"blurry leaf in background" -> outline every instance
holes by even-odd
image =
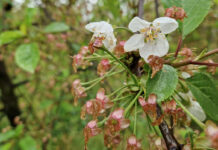
[[[8,131],[4,133],[0,133],[0,143],[4,142],[12,138],[21,134],[23,129],[23,125],[20,125],[15,128],[17,129],[13,129]]]
[[[187,16],[184,20],[183,23],[179,24],[181,25],[180,27],[182,30],[183,39],[190,33],[199,26],[204,19],[205,17],[208,13],[212,4],[212,0],[162,0],[163,5],[167,8],[174,6],[181,7],[185,10]]]
[[[149,78],[146,84],[146,92],[147,90],[146,97],[147,97],[152,93],[157,95],[157,101],[160,102],[166,99],[173,94],[174,91],[176,87],[178,82],[178,78],[177,71],[172,67],[168,65],[164,65],[162,70],[157,73],[153,78],[150,78],[150,75]]]
[[[26,10],[24,22],[26,25],[27,26],[31,26],[35,16],[37,13],[37,8],[27,8]]]
[[[23,138],[19,141],[19,146],[21,149],[22,150],[37,150],[37,144],[35,140],[30,136],[27,136]]]
[[[44,32],[48,33],[52,33],[63,32],[68,31],[70,29],[68,25],[67,25],[63,22],[54,22],[50,24],[45,27]]]
[[[12,145],[12,143],[5,143],[7,144],[0,145],[0,150],[10,150]]]
[[[213,80],[212,79],[209,75],[202,73],[196,73],[195,75],[187,79],[188,86],[191,91],[193,95],[199,103],[209,117],[214,120],[218,121],[218,90],[217,90]]]
[[[13,31],[6,31],[1,33],[0,36],[0,46],[6,44],[7,44],[14,41],[15,40],[20,38],[24,36],[24,35],[21,31],[15,30]]]
[[[39,61],[40,57],[38,48],[37,44],[33,43],[29,44],[23,44],[19,46],[16,50],[15,57],[16,64],[21,68],[28,72],[33,73],[34,73],[34,71]]]

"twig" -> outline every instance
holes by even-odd
[[[215,49],[210,51],[200,58],[201,59],[208,57],[214,54],[218,53],[218,49]]]
[[[158,9],[159,5],[158,0],[155,0],[155,8],[156,18],[160,17],[159,16],[159,10]]]
[[[170,129],[167,124],[165,120],[164,120],[160,123],[159,128],[162,134],[168,150],[182,150],[182,145],[180,145],[174,136],[172,132],[173,130]],[[157,116],[159,119],[162,115],[162,112],[160,107],[157,103]]]
[[[213,63],[201,62],[189,60],[188,60],[181,62],[172,64],[168,63],[172,66],[175,67],[179,67],[189,65],[189,64],[200,65],[213,66],[218,67],[218,63]]]
[[[182,40],[182,36],[180,36],[178,42],[178,44],[174,57],[177,58],[180,48],[181,50]]]
[[[139,0],[138,7],[138,17],[143,18],[144,10],[144,0]]]

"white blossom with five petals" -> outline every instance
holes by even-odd
[[[113,28],[112,25],[104,21],[99,21],[101,22],[93,22],[86,25],[85,28],[91,32],[93,32],[94,33],[92,37],[92,39],[98,38],[102,38],[102,41],[104,45],[108,50],[113,51],[113,49],[114,49],[116,45],[116,41],[117,41],[115,37],[113,32]]]
[[[129,24],[128,28],[133,32],[137,33],[132,36],[131,36],[129,40],[125,43],[124,48],[126,52],[134,51],[138,49],[139,49],[139,53],[141,57],[143,57],[146,62],[148,62],[148,57],[151,55],[161,57],[167,54],[169,49],[169,45],[167,40],[164,34],[168,34],[172,32],[178,28],[178,24],[176,20],[168,17],[162,17],[155,19],[152,23],[141,19],[138,17],[134,17]]]

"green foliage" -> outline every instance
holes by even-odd
[[[23,130],[23,126],[21,125],[19,126],[17,126],[16,129],[12,130],[10,130],[4,133],[0,133],[0,143],[4,142],[8,140],[21,134],[22,130]]]
[[[182,33],[183,39],[190,33],[197,28],[204,19],[205,17],[208,13],[212,4],[212,0],[162,0],[162,2],[166,8],[168,8],[174,6],[180,7],[184,8],[185,12],[186,12],[187,18],[184,19],[183,23],[179,24],[181,25],[180,28],[182,29]]]
[[[37,144],[35,140],[30,136],[27,136],[23,138],[19,141],[19,145],[22,150],[37,150]]]
[[[146,95],[147,97],[151,94],[153,93],[157,95],[157,101],[160,102],[166,99],[173,94],[174,91],[176,87],[178,82],[178,78],[177,71],[172,67],[168,65],[164,65],[162,70],[157,73],[154,77],[155,78],[151,78],[149,77],[148,81],[147,79],[146,90]]]
[[[6,31],[1,33],[0,36],[0,46],[6,44],[7,44],[14,41],[15,40],[20,38],[24,36],[24,35],[21,31],[15,30],[13,31]]]
[[[39,52],[37,44],[33,43],[29,44],[23,44],[18,47],[15,54],[15,60],[18,66],[28,72],[33,73],[34,73],[34,71],[37,65],[40,58]]]
[[[51,33],[64,32],[69,30],[70,29],[68,25],[67,25],[63,22],[54,22],[50,24],[45,27],[44,32],[47,33]]]
[[[215,85],[214,86],[214,82],[209,75],[202,73],[196,73],[193,77],[189,78],[186,80],[189,88],[196,99],[202,107],[208,116],[212,119],[218,121],[218,92]]]

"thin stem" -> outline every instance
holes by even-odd
[[[136,96],[127,107],[125,110],[125,116],[127,114],[137,100],[139,96],[140,96],[142,92],[142,88],[140,88],[140,90]]]
[[[107,96],[110,97],[114,95],[124,89],[130,86],[134,86],[134,84],[128,84],[130,85],[126,85],[120,88],[119,88]]]
[[[181,108],[196,122],[196,124],[200,125],[198,126],[200,127],[204,130],[205,129],[205,125],[193,115],[187,110],[189,109],[185,109],[187,108],[178,100],[174,98],[176,97],[173,97],[174,99]]]
[[[202,59],[210,56],[214,54],[218,53],[218,49],[215,49],[210,51],[200,58],[198,59]]]
[[[100,78],[98,78],[100,79],[85,89],[85,91],[86,91],[92,88],[96,85],[103,79],[106,77],[108,77],[114,75],[118,73],[123,72],[123,70],[120,71],[111,73],[112,74],[107,74],[104,76]]]
[[[218,67],[218,63],[211,63],[201,62],[189,60],[187,60],[182,62],[170,64],[169,62],[169,64],[174,67],[178,67],[185,66],[190,64],[199,65],[214,66]]]
[[[125,27],[118,27],[114,28],[114,31],[119,30],[123,30],[127,31],[131,33],[133,33],[131,30]]]
[[[135,116],[134,121],[134,132],[133,130],[134,135],[136,135],[137,121],[137,102],[135,102],[135,114],[134,118]]]
[[[113,99],[112,102],[114,102],[124,99],[131,97],[132,97],[132,95],[128,95],[123,97]]]
[[[117,57],[116,59],[116,55],[115,57],[111,52],[106,49],[102,47],[98,49],[101,49],[107,53],[115,60],[120,64],[121,64],[121,65],[131,76],[134,81],[135,84],[138,85],[138,83],[137,79],[128,68],[125,64],[123,64]]]

